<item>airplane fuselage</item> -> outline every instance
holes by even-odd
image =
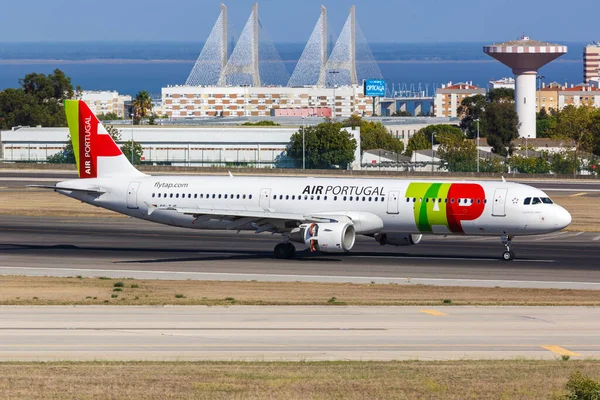
[[[195,216],[174,212],[175,208],[245,211],[265,211],[269,213],[293,212],[308,215],[347,215],[358,222],[363,219],[364,228],[358,223],[356,233],[369,234],[383,232],[483,235],[531,235],[547,233],[562,229],[570,223],[572,217],[561,207],[552,203],[543,191],[523,184],[499,181],[461,181],[349,178],[236,177],[199,176],[141,176],[132,178],[101,178],[61,182],[56,186],[73,187],[96,187],[105,192],[101,195],[67,191],[59,192],[88,203],[134,217],[164,224],[196,229],[231,229],[232,221],[215,217],[199,219]],[[238,226],[234,229],[255,229],[252,225]]]

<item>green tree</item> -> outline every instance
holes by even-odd
[[[514,104],[505,102],[488,103],[484,112],[484,118],[486,122],[487,138],[487,142],[492,148],[493,152],[504,156],[512,152],[511,142],[518,137],[518,116]]]
[[[477,149],[475,144],[464,136],[459,130],[460,136],[453,132],[444,132],[436,136],[440,144],[437,151],[437,154],[441,161],[443,166],[449,171],[454,172],[470,172],[476,170],[476,165]]]
[[[112,112],[109,113],[97,115],[98,120],[103,121],[111,121],[119,120],[123,119],[119,117],[116,113]]]
[[[425,149],[429,149],[432,147],[431,140],[430,136],[423,133],[421,129],[411,137],[409,138],[405,153],[406,156],[410,157],[414,151],[419,150]]]
[[[9,129],[14,126],[23,125],[34,126],[39,125],[49,127],[66,126],[66,118],[62,104],[63,100],[72,98],[74,93],[70,78],[66,77],[62,71],[56,69],[51,75],[32,73],[19,80],[22,88],[14,89],[6,89],[0,92],[0,129]]]
[[[132,147],[133,149],[133,165],[137,165],[141,164],[141,158],[143,154],[143,149],[140,143],[130,140],[124,143],[121,147],[121,150],[127,159],[131,162],[132,160]]]
[[[391,114],[391,116],[398,117],[409,117],[413,115],[408,111],[402,110],[398,110]]]
[[[550,172],[550,165],[544,157],[540,156],[532,157],[527,157],[518,155],[514,155],[507,159],[512,171],[517,171],[521,173],[535,174],[544,174]]]
[[[144,118],[148,116],[152,109],[152,103],[150,95],[145,91],[139,91],[136,95],[133,101],[134,120],[134,124],[138,125],[142,123]]]
[[[306,168],[327,169],[338,166],[345,169],[354,161],[354,155],[357,145],[356,141],[349,132],[342,129],[342,124],[329,121],[315,126],[304,127],[306,162]],[[303,141],[303,133],[301,129],[292,135],[291,140],[287,147],[286,152],[287,157],[294,160],[297,167],[302,167]]]
[[[384,125],[380,122],[362,121],[360,126],[361,146],[361,155],[365,150],[378,149],[383,149],[392,151],[398,153],[402,153],[404,150],[404,145],[402,141],[394,137]]]
[[[580,151],[591,151],[593,147],[594,141],[593,130],[596,130],[593,126],[592,109],[587,106],[576,107],[572,105],[568,105],[559,112],[556,117],[556,123],[553,136],[557,138],[568,139],[574,142],[575,147],[573,155],[573,162],[571,172],[575,175],[580,168],[579,155]]]
[[[514,89],[508,88],[497,88],[488,91],[487,96],[487,102],[505,102],[514,103],[514,97],[515,93]]]
[[[486,126],[484,118],[483,120],[483,115],[487,100],[485,95],[475,95],[464,98],[458,108],[457,112],[461,119],[460,125],[460,129],[466,133],[468,138],[476,138],[477,134],[477,124],[476,120],[479,120],[479,129],[480,137],[486,137]]]
[[[507,165],[501,160],[496,157],[490,157],[492,158],[480,160],[480,172],[494,173],[498,173],[507,172]]]
[[[555,129],[556,125],[556,112],[548,113],[544,107],[537,113],[536,120],[536,138],[547,138],[551,137]]]

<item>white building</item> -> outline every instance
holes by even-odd
[[[278,87],[228,86],[224,87],[210,86],[173,86],[162,88],[162,101],[163,113],[172,118],[193,118],[217,116],[270,116],[271,109],[286,108],[327,107],[333,108],[333,117],[347,117],[353,114],[369,117],[372,113],[372,98],[363,96],[363,87],[356,85],[333,88],[317,87]]]
[[[292,135],[298,131],[297,127],[242,127],[236,126],[214,127],[151,126],[147,125],[131,126],[116,126],[120,132],[122,142],[133,140],[141,144],[143,149],[142,161],[158,164],[202,166],[217,166],[282,167],[294,167],[293,162],[285,158],[285,151]],[[67,128],[22,127],[7,131],[0,131],[0,158],[5,162],[44,162],[49,157],[61,151],[65,144],[69,133]],[[360,169],[360,129],[345,128],[352,133],[358,144],[352,169]]]
[[[509,78],[502,78],[498,80],[490,80],[488,83],[488,91],[490,90],[502,88],[511,89],[515,90],[515,79],[511,77],[507,77]]]
[[[486,95],[486,90],[472,84],[472,82],[462,82],[454,84],[450,81],[449,83],[436,90],[434,101],[434,115],[437,117],[458,117],[458,109],[465,98],[476,95]]]
[[[86,102],[94,114],[98,115],[111,113],[115,113],[120,118],[125,118],[124,105],[126,101],[131,101],[132,99],[130,95],[119,95],[119,93],[115,91],[82,91],[79,97],[82,100]]]

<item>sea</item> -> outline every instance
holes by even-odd
[[[71,79],[74,86],[79,85],[85,90],[115,90],[120,93],[133,95],[143,89],[158,97],[163,86],[184,84],[204,43],[194,42],[118,42],[0,43],[0,89],[19,87],[19,79],[32,72],[48,74],[57,68],[65,72]],[[482,52],[482,47],[487,43],[470,42],[466,43],[371,43],[370,48],[389,90],[421,91],[431,96],[436,88],[449,82],[469,82],[485,88],[490,80],[512,76],[511,70]],[[560,43],[569,46],[569,53],[540,69],[539,74],[546,83],[554,82],[574,84],[581,83],[583,76],[582,54],[585,43]],[[274,43],[290,75],[303,51],[304,43]]]

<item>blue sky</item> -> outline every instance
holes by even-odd
[[[341,28],[351,5],[356,4],[358,21],[368,42],[494,42],[514,39],[523,32],[535,39],[566,42],[600,40],[600,26],[590,13],[598,8],[598,0],[578,0],[573,3],[557,0],[536,1],[530,0],[499,0],[493,1],[471,0],[419,0],[413,1],[349,0],[322,1],[318,0],[261,0],[259,4],[259,15],[273,42],[306,42],[316,21],[321,3],[328,8],[330,26],[336,34]],[[204,41],[218,15],[220,0],[179,0],[175,1],[143,0],[104,0],[98,3],[87,0],[29,0],[15,1],[7,0],[0,11],[0,42],[47,41]],[[236,32],[241,32],[254,1],[246,0],[223,1],[228,6],[230,23],[234,24]]]

